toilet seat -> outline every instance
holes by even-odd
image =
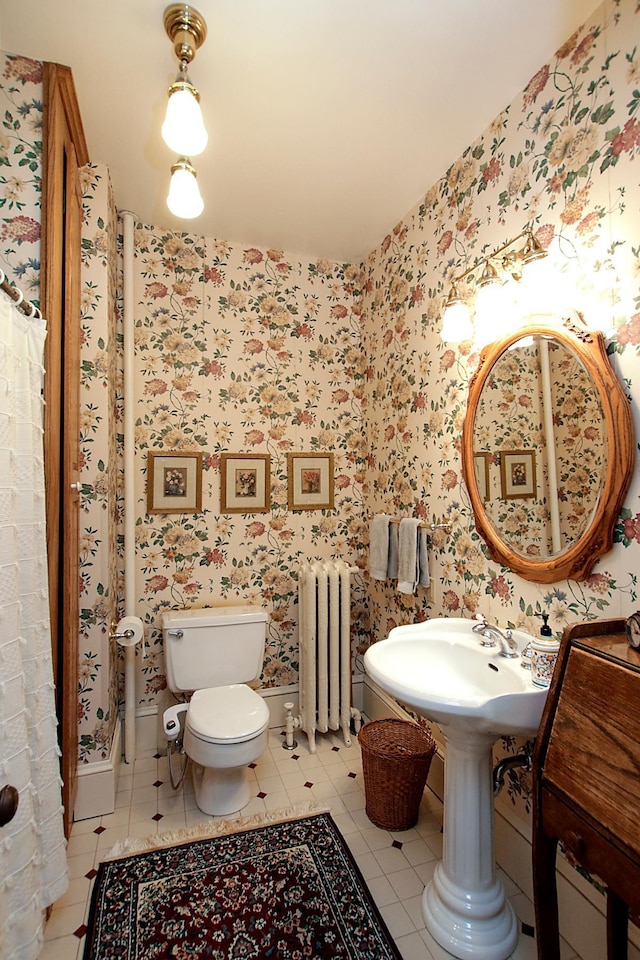
[[[257,737],[267,728],[269,721],[269,710],[263,698],[246,684],[233,684],[225,686],[210,688],[195,691],[189,703],[186,720],[187,725],[193,735],[204,741],[217,744],[241,743]]]

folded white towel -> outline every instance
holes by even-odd
[[[403,518],[400,523],[399,528],[398,553],[398,582],[397,587],[400,592],[407,593],[414,593],[418,582],[419,571],[418,566],[418,531],[420,522],[419,518]]]
[[[418,581],[420,586],[428,587],[430,583],[430,577],[428,555],[428,538],[429,532],[427,527],[420,527],[418,535],[418,558],[419,576]]]
[[[399,532],[399,523],[391,523],[389,530],[389,550],[387,576],[390,579],[396,579],[398,575]]]
[[[369,572],[372,579],[383,580],[387,579],[389,547],[389,517],[384,514],[378,514],[371,520],[370,530]]]

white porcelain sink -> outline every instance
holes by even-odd
[[[443,726],[451,724],[493,734],[495,739],[503,735],[534,735],[537,730],[548,691],[532,685],[530,670],[522,669],[522,659],[510,659],[501,655],[499,647],[483,648],[480,643],[482,638],[471,631],[475,621],[461,618],[438,618],[421,623],[393,628],[388,638],[373,645],[366,651],[364,661],[367,673],[385,690],[412,709]],[[520,652],[532,638],[525,632],[515,630],[513,636]]]
[[[494,742],[503,735],[533,736],[537,732],[548,690],[533,686],[530,670],[523,670],[521,657],[510,659],[501,655],[501,647],[486,648],[481,645],[482,638],[473,632],[474,621],[460,618],[440,618],[393,629],[388,637],[369,648],[364,656],[365,670],[379,686],[418,713],[438,723],[445,743],[444,854],[423,894],[422,907],[426,925],[437,942],[460,960],[505,960],[513,953],[518,941],[518,923],[495,869],[492,771]],[[512,633],[520,652],[532,638],[519,630]]]

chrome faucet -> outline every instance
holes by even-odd
[[[472,631],[482,637],[481,644],[487,647],[494,647],[497,641],[501,647],[500,651],[501,655],[507,658],[516,658],[519,656],[516,643],[512,635],[512,631],[508,629],[504,632],[496,626],[488,623],[484,617],[472,627]]]

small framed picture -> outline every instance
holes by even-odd
[[[289,510],[334,509],[334,470],[332,453],[288,453],[288,504]]]
[[[221,513],[250,513],[267,512],[270,507],[270,456],[266,454],[236,454],[222,453],[221,458]]]
[[[202,452],[153,452],[149,451],[147,458],[147,513],[198,513],[202,511]]]
[[[502,451],[500,456],[501,478],[502,498],[507,499],[532,498],[536,496],[536,455],[534,450],[526,450],[522,451]]]
[[[485,502],[489,500],[490,496],[489,466],[491,455],[489,452],[479,452],[474,454],[474,460],[475,476],[479,494],[481,500]]]

